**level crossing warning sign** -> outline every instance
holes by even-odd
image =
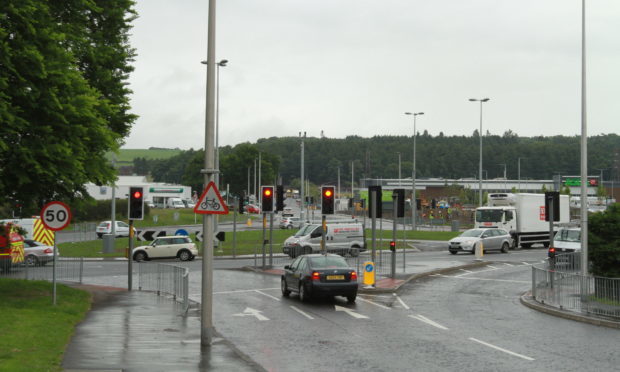
[[[207,186],[195,206],[194,212],[198,214],[228,214],[229,210],[222,198],[214,182],[210,182]]]

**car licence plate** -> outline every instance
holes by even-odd
[[[326,278],[328,280],[344,280],[344,275],[327,275]]]

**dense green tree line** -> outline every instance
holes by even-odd
[[[368,138],[350,136],[343,139],[317,138],[305,138],[306,174],[314,184],[336,184],[339,167],[342,186],[350,185],[352,163],[356,182],[361,178],[398,178],[398,152],[401,158],[401,174],[403,178],[412,177],[413,138],[405,136],[379,136]],[[505,164],[507,177],[515,180],[518,176],[518,159],[521,158],[521,179],[551,179],[554,174],[569,175],[580,175],[580,140],[579,136],[521,137],[509,131],[500,136],[487,134],[483,138],[483,176],[490,178],[503,177]],[[235,193],[247,188],[247,169],[251,166],[251,173],[259,151],[263,154],[263,173],[263,180],[267,183],[279,176],[285,185],[299,184],[300,170],[300,140],[296,137],[259,139],[256,144],[246,143],[221,149],[221,167],[224,183],[232,184]],[[469,178],[477,177],[479,164],[479,138],[477,131],[471,136],[432,136],[425,132],[416,137],[416,164],[418,177]],[[147,161],[141,158],[133,162],[135,166],[151,173],[155,180],[167,182],[182,182],[192,185],[202,184],[199,171],[204,152],[190,150],[185,154],[163,161]],[[590,175],[599,175],[599,169],[608,169],[604,179],[609,179],[611,169],[614,177],[618,178],[617,169],[620,159],[620,136],[612,134],[589,137],[589,162]],[[194,154],[194,163],[190,168],[187,158],[188,153]],[[172,170],[183,166],[187,171],[176,173]]]
[[[69,200],[80,197],[84,192],[84,185],[89,182],[104,184],[110,182],[116,173],[104,156],[107,151],[118,149],[136,117],[129,112],[127,80],[134,54],[128,43],[128,30],[135,15],[132,0],[2,0],[0,9],[0,207],[20,205],[27,210],[38,210],[42,203],[51,199]]]

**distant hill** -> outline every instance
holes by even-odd
[[[116,161],[118,166],[124,166],[133,165],[133,160],[136,158],[144,158],[148,160],[161,159],[168,159],[177,155],[181,154],[183,150],[177,148],[173,149],[159,148],[152,147],[148,149],[120,149],[118,154],[116,154]],[[113,155],[112,153],[108,153],[107,158],[111,160]]]

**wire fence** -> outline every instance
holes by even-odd
[[[171,295],[174,300],[181,303],[185,312],[189,307],[189,269],[184,267],[167,264],[144,262],[137,263],[138,269],[138,290],[152,291],[160,295],[164,294]]]
[[[52,281],[54,273],[54,265],[52,261],[44,265],[38,266],[22,264],[14,264],[9,268],[7,267],[0,271],[0,276],[14,279],[37,280],[43,280]],[[84,270],[84,258],[63,258],[56,260],[56,280],[61,281],[82,283]]]
[[[620,278],[610,278],[581,275],[581,252],[557,255],[554,259],[548,259],[545,264],[532,266],[532,295],[535,301],[564,310],[574,311],[585,314],[592,314],[612,318],[616,320],[620,319]]]

